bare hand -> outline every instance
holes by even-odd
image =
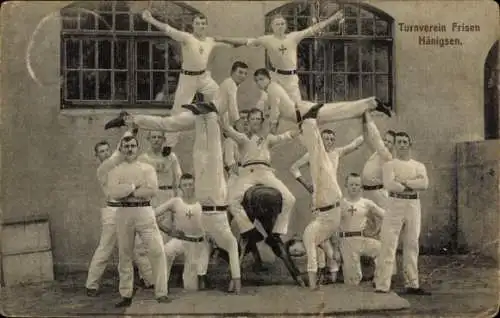
[[[153,17],[152,16],[151,12],[148,10],[144,10],[142,13],[142,17],[146,22],[150,22]]]
[[[310,184],[308,184],[305,186],[308,192],[312,194],[314,191],[314,187]]]

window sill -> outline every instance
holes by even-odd
[[[69,108],[65,108],[60,110],[59,114],[66,117],[83,117],[102,116],[117,115],[124,109],[89,109],[75,108],[73,109]],[[134,108],[126,109],[126,111],[133,115],[136,114],[146,115],[169,116],[172,110],[168,109],[154,109]]]

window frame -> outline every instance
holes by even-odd
[[[347,72],[347,60],[345,60],[345,71],[330,71],[324,68],[320,71],[310,67],[303,69],[297,68],[297,74],[299,77],[299,85],[302,86],[301,79],[301,75],[307,75],[312,74],[311,79],[314,79],[314,74],[323,75],[324,82],[332,84],[334,74],[356,75],[361,84],[363,75],[378,76],[387,76],[388,102],[390,108],[395,112],[395,92],[396,88],[394,60],[394,33],[395,29],[394,24],[395,19],[383,11],[371,5],[349,0],[345,2],[337,3],[342,10],[347,6],[352,6],[356,7],[357,13],[356,17],[345,15],[346,19],[357,20],[357,32],[361,33],[361,26],[363,18],[360,15],[361,10],[367,11],[374,16],[368,19],[373,20],[374,31],[374,35],[344,35],[334,32],[324,32],[320,34],[304,38],[302,41],[311,40],[315,41],[320,40],[326,40],[331,43],[330,46],[333,47],[335,43],[355,43],[369,40],[371,44],[384,43],[387,48],[387,60],[388,72],[380,73],[374,69],[370,72],[363,72],[362,69],[361,49],[358,45],[358,72]],[[293,30],[290,30],[290,23],[288,23],[288,32],[298,31],[303,30],[296,27],[300,18],[311,17],[316,12],[315,3],[308,3],[309,9],[311,13],[307,16],[300,13],[308,8],[300,9],[303,4],[290,2],[276,8],[266,13],[264,19],[266,34],[270,31],[270,19],[277,14],[281,14],[288,20],[292,17],[295,25]],[[381,36],[375,34],[376,30],[376,20],[384,21],[387,25],[387,35]],[[265,50],[265,62],[267,69],[271,66],[267,50]],[[344,99],[340,100],[328,100],[325,102],[344,101],[348,101],[353,99],[346,99],[346,93],[344,93]],[[287,13],[283,14],[282,10],[293,9],[292,15]],[[344,79],[344,91],[347,93],[348,81]],[[375,68],[375,54],[372,54],[372,64]],[[310,85],[315,85],[314,80],[310,80]],[[344,33],[347,26],[345,22],[343,28]],[[362,87],[360,84],[358,88],[362,94]],[[325,67],[331,66],[329,64],[325,63]],[[324,59],[329,58],[326,53]],[[377,84],[373,80],[371,84]],[[309,21],[308,27],[312,25]],[[309,88],[306,89],[309,94]]]

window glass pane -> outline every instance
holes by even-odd
[[[364,9],[360,8],[360,17],[363,18],[372,19],[374,18],[374,14]]]
[[[344,34],[347,35],[358,35],[358,31],[357,20],[355,19],[350,19],[346,18],[345,20],[344,27]]]
[[[119,41],[114,42],[114,68],[119,69],[127,69],[128,55],[128,46],[126,41],[122,40],[117,40]]]
[[[62,21],[62,29],[65,30],[74,30],[78,28],[78,13],[75,9],[69,8],[67,9],[62,9],[60,13],[61,13]]]
[[[350,72],[358,72],[359,70],[359,57],[358,46],[354,44],[351,43],[346,45],[347,49],[347,71]]]
[[[143,20],[140,14],[134,14],[133,17],[133,26],[135,31],[147,31],[148,29],[148,23]]]
[[[166,81],[165,72],[154,72],[153,75],[153,94],[154,98],[152,99],[156,100],[159,96],[160,93],[163,93],[160,95],[165,95],[166,92],[168,95],[168,89],[165,85]]]
[[[363,45],[362,47],[361,45],[361,58],[362,72],[373,72],[374,69],[373,64],[372,51],[372,47],[367,45]]]
[[[344,8],[344,15],[347,17],[357,17],[358,15],[359,10],[357,6],[349,5],[345,5]]]
[[[111,41],[109,40],[102,40],[98,41],[98,62],[99,60],[98,68],[105,69],[110,69],[111,67]]]
[[[303,30],[307,28],[311,25],[311,20],[309,16],[299,16],[297,19],[297,25],[296,29],[299,30]]]
[[[79,68],[80,50],[80,45],[81,41],[77,40],[73,40],[67,39],[65,41],[66,48],[65,46],[65,51],[66,67],[68,68],[72,68],[74,69]]]
[[[66,99],[80,99],[80,91],[79,72],[77,71],[68,71],[65,73],[66,75],[65,83],[66,87]]]
[[[380,36],[389,36],[389,25],[386,21],[380,20],[376,20],[375,23],[375,35]]]
[[[341,43],[337,42],[333,44],[332,55],[333,53],[333,70],[337,72],[340,71],[340,72],[344,72],[346,63],[345,64],[344,43],[340,42]]]
[[[312,54],[310,62],[310,67],[307,69],[321,72],[325,72],[327,69],[327,54],[328,42],[319,40],[315,40],[317,41],[312,41],[311,49]]]
[[[377,75],[376,78],[376,96],[382,100],[383,101],[387,103],[389,102],[389,93],[388,89],[389,85],[388,80],[388,76],[386,75]]]
[[[151,100],[150,91],[150,73],[148,72],[137,72],[137,100]]]
[[[308,70],[312,69],[315,64],[314,57],[314,49],[313,45],[314,41],[313,39],[305,39],[299,43],[297,52],[297,56],[298,70]]]
[[[128,14],[116,14],[115,19],[116,19],[115,24],[115,29],[119,31],[126,31],[130,30],[130,15]]]
[[[313,100],[314,96],[313,94],[314,84],[314,80],[311,78],[314,77],[310,74],[298,74],[299,78],[299,85],[301,93],[302,99],[305,100]]]
[[[168,40],[167,51],[167,65],[169,70],[179,70],[181,69],[182,59],[182,55],[181,46],[179,43],[175,42],[172,40]]]
[[[137,42],[137,68],[140,69],[150,69],[149,57],[150,57],[149,49],[150,43],[147,41],[140,41],[142,42]]]
[[[169,96],[168,97],[172,99],[172,104],[173,102],[173,100],[180,74],[179,72],[173,72],[169,71],[168,73],[167,71],[168,88],[168,92]]]
[[[165,60],[166,58],[165,49],[168,49],[165,44],[167,44],[166,41],[162,40],[156,40],[158,41],[154,41],[152,46],[153,50],[152,55],[153,60],[153,64],[152,68],[154,69],[161,70],[165,70],[166,66]]]
[[[96,72],[94,71],[84,71],[83,74],[83,99],[88,100],[95,100],[96,98]]]
[[[98,29],[101,30],[110,30],[110,32],[113,28],[113,15],[110,13],[101,13],[99,14],[98,23]]]
[[[375,69],[377,72],[381,72],[388,73],[389,69],[389,64],[388,47],[386,46],[377,45],[375,48]]]
[[[84,40],[83,41],[83,68],[94,68],[96,67],[95,60],[95,47],[96,41],[87,39],[86,39]]]
[[[360,87],[359,82],[360,76],[358,75],[348,75],[347,78],[347,100],[354,100],[359,98],[360,94]]]
[[[128,1],[115,1],[115,11],[118,12],[129,12],[130,10],[129,6],[127,2]]]
[[[368,97],[373,96],[375,95],[373,81],[373,76],[371,75],[363,75],[362,78],[362,93],[361,97],[364,98]]]
[[[114,75],[114,84],[115,90],[114,95],[115,93],[114,99],[117,100],[127,100],[128,98],[128,83],[127,72],[115,72]]]
[[[99,99],[110,100],[111,98],[111,72],[109,71],[99,71],[98,74],[99,85],[98,86],[98,95]]]
[[[333,76],[333,84],[334,94],[332,99],[336,101],[346,100],[346,86],[345,78],[346,76],[342,74],[336,74],[334,75]]]
[[[370,36],[372,36],[374,33],[374,20],[372,19],[361,19],[361,35]]]
[[[87,12],[81,12],[84,10],[80,10],[80,28],[83,30],[95,30],[97,26],[96,25],[96,13],[92,14]]]

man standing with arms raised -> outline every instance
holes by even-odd
[[[395,158],[383,165],[383,180],[384,186],[389,192],[386,211],[381,230],[381,249],[376,268],[375,279],[376,292],[386,293],[390,291],[391,281],[391,276],[393,269],[396,251],[401,230],[404,225],[403,240],[403,264],[406,294],[430,295],[430,293],[420,288],[419,283],[418,270],[419,240],[421,225],[421,207],[419,197],[419,192],[428,189],[428,176],[424,164],[411,158],[410,150],[412,145],[412,140],[406,132],[397,132],[395,139]]]

